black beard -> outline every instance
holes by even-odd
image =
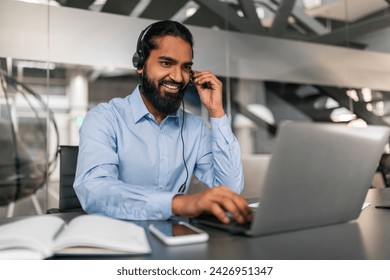
[[[175,113],[179,108],[184,95],[185,85],[182,83],[177,83],[173,81],[169,80],[160,80],[158,83],[159,86],[164,83],[168,84],[179,85],[180,90],[176,93],[165,92],[165,94],[160,93],[158,89],[153,82],[148,77],[147,72],[144,68],[144,72],[141,79],[142,93],[143,95],[158,112],[164,115],[170,115]]]

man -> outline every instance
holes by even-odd
[[[74,188],[86,213],[98,213],[118,218],[139,220],[154,219],[167,219],[174,215],[185,217],[194,217],[204,212],[210,212],[226,224],[230,221],[225,211],[229,211],[240,224],[251,220],[251,212],[245,200],[239,194],[243,187],[242,169],[239,145],[232,132],[222,104],[222,83],[209,71],[192,71],[193,47],[192,35],[188,29],[179,23],[171,21],[161,21],[148,26],[140,35],[133,61],[141,80],[140,85],[127,98],[116,98],[107,103],[98,105],[88,113],[80,130],[80,143],[76,177]],[[211,123],[211,131],[205,124],[201,118],[184,112],[180,107],[185,89],[190,82],[196,86],[201,101],[209,111]],[[186,194],[192,174],[211,188],[206,191],[193,195]]]

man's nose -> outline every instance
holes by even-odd
[[[184,78],[182,69],[180,68],[182,67],[174,67],[171,72],[170,74],[170,78],[176,82],[180,83],[183,82]]]

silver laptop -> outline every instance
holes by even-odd
[[[252,222],[243,226],[235,224],[224,225],[205,215],[194,219],[193,222],[224,228],[234,233],[243,233],[247,235],[254,236],[341,223],[356,219],[359,215],[374,174],[389,137],[390,128],[382,126],[370,126],[362,128],[349,127],[337,124],[285,122],[280,125],[275,150],[271,159],[263,186],[261,187],[259,205]]]

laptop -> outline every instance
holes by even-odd
[[[233,233],[241,233],[251,236],[256,236],[341,223],[356,219],[359,215],[373,177],[389,137],[389,127],[381,126],[371,126],[360,128],[337,124],[294,122],[283,122],[279,129],[274,152],[270,161],[265,180],[260,191],[259,205],[250,224],[240,225],[234,223],[226,225],[221,223],[211,215],[204,214],[192,220],[193,223],[212,226],[228,230]]]

